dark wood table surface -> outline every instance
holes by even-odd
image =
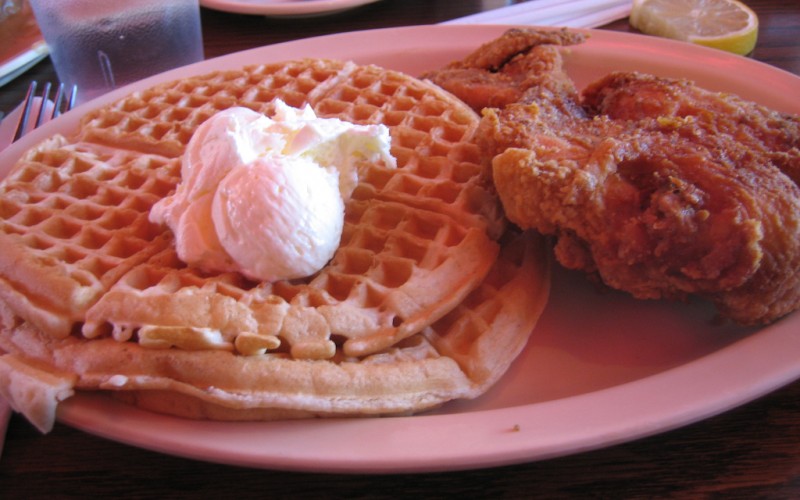
[[[687,427],[604,449],[543,461],[478,470],[438,473],[378,475],[308,473],[260,470],[196,461],[127,446],[57,424],[49,435],[41,435],[20,416],[12,416],[0,465],[0,498],[113,496],[159,498],[167,497],[364,498],[465,496],[470,497],[586,497],[617,498],[644,497],[800,498],[800,382],[796,382],[744,406]],[[430,24],[465,15],[503,3],[466,0],[386,0],[335,15],[306,19],[275,19],[202,9],[205,50],[208,58],[258,46],[330,33],[392,26]],[[795,0],[751,0],[746,2],[758,13],[761,25],[758,45],[750,57],[800,75],[800,3]],[[0,111],[7,112],[19,103],[30,79],[56,80],[49,58],[0,90]],[[620,20],[601,29],[632,31],[626,20]]]

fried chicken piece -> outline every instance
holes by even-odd
[[[637,298],[682,298],[695,293],[712,300],[722,314],[746,325],[769,323],[800,307],[800,190],[796,182],[800,164],[800,117],[783,115],[734,96],[706,91],[688,82],[632,73],[615,73],[587,87],[582,103],[557,70],[548,77],[540,75],[541,85],[528,90],[520,102],[501,109],[486,110],[481,126],[482,147],[493,157],[494,180],[509,219],[521,226],[557,236],[556,257],[566,267],[595,273],[609,286],[630,292]]]
[[[625,120],[636,121],[648,118],[693,117],[699,121],[699,126],[704,127],[706,133],[731,137],[749,148],[753,149],[791,178],[795,184],[800,185],[800,126],[798,118],[774,112],[730,94],[718,94],[704,90],[685,80],[664,79],[637,73],[613,73],[586,87],[582,93],[584,106],[593,114],[603,114],[614,120]]]
[[[586,39],[583,34],[564,29],[558,30],[543,30],[531,28],[514,28],[507,31],[500,37],[483,45],[464,59],[453,62],[441,69],[429,72],[421,76],[456,95],[478,112],[485,107],[501,107],[519,100],[527,89],[540,83],[540,75],[545,75],[549,78],[553,73],[562,72],[563,76],[559,81],[568,81],[562,70],[558,47],[582,43]]]
[[[494,181],[509,219],[518,225],[556,236],[556,257],[565,267],[587,271],[608,285],[641,298],[683,299],[697,293],[713,301],[723,315],[747,325],[771,322],[800,307],[800,118],[781,114],[731,95],[710,92],[685,81],[632,73],[614,73],[593,84],[580,94],[563,69],[559,47],[583,42],[583,37],[570,31],[511,30],[460,61],[425,76],[485,114],[477,138],[493,163]]]

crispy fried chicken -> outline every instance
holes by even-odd
[[[494,180],[509,219],[520,226],[556,236],[556,256],[565,267],[588,271],[612,287],[632,293],[635,297],[681,299],[694,293],[712,300],[722,314],[746,325],[769,323],[800,307],[800,117],[778,113],[732,95],[710,92],[685,81],[632,73],[614,73],[591,85],[580,95],[561,69],[557,51],[546,51],[548,72],[537,74],[518,102],[485,110],[479,137],[488,156],[493,159]],[[514,55],[517,60],[527,58],[530,69],[539,67],[526,56]]]
[[[552,81],[569,81],[562,69],[557,46],[567,46],[581,43],[586,39],[583,34],[566,30],[546,31],[527,28],[515,28],[507,31],[500,37],[483,45],[463,60],[455,61],[443,68],[421,75],[454,94],[477,111],[487,107],[501,107],[519,100],[526,89],[539,84],[542,76]],[[553,78],[557,73],[559,78]]]

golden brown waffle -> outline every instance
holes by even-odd
[[[75,138],[57,137],[38,146],[23,158],[0,189],[0,241],[6,249],[0,259],[0,298],[8,308],[3,344],[16,360],[38,357],[48,366],[80,377],[79,387],[108,388],[116,363],[95,374],[60,359],[67,352],[91,365],[99,357],[135,355],[136,364],[149,366],[155,379],[169,380],[162,370],[176,371],[191,359],[234,359],[244,370],[291,371],[303,367],[355,365],[374,356],[386,358],[394,350],[407,351],[409,343],[451,312],[482,283],[497,257],[504,221],[479,149],[471,141],[479,119],[468,107],[434,85],[383,68],[320,60],[303,60],[216,73],[167,83],[132,95],[86,116]],[[205,274],[178,261],[169,230],[148,222],[149,207],[172,191],[180,178],[180,155],[196,127],[215,112],[233,106],[245,106],[269,114],[275,97],[295,107],[310,104],[321,117],[336,117],[359,124],[382,123],[390,128],[397,170],[378,164],[359,165],[359,184],[347,205],[341,245],[331,262],[312,278],[288,282],[252,283],[235,274]],[[411,412],[465,392],[437,387],[464,385],[441,375],[426,389],[437,396],[426,396],[402,410]],[[357,393],[348,409],[355,413],[400,412],[402,406],[373,408]],[[277,391],[275,384],[253,389],[259,394]],[[333,372],[318,375],[309,367],[315,385]],[[451,374],[462,365],[447,357]],[[398,371],[422,377],[414,366]],[[20,341],[20,336],[41,339],[31,344]],[[391,393],[387,382],[371,382]],[[541,282],[534,280],[529,289],[538,290]],[[414,392],[425,393],[421,380]],[[311,413],[326,413],[324,408],[314,407]]]
[[[546,303],[549,290],[549,263],[539,239],[525,234],[507,242],[488,276],[458,307],[425,329],[384,351],[362,358],[337,357],[329,360],[297,360],[283,353],[270,353],[259,356],[241,356],[218,350],[149,349],[132,342],[119,342],[109,338],[90,340],[74,336],[56,340],[24,323],[4,321],[0,347],[11,354],[0,359],[0,382],[22,364],[24,371],[16,374],[31,394],[45,392],[51,398],[69,395],[69,388],[111,390],[120,398],[148,409],[186,417],[226,420],[293,418],[316,416],[401,414],[431,408],[455,398],[472,398],[484,393],[504,373],[525,344]]]
[[[0,186],[0,244],[3,250],[0,260],[0,298],[8,303],[18,315],[57,338],[69,335],[74,325],[83,320],[88,308],[126,272],[169,244],[168,234],[148,221],[148,210],[153,203],[169,193],[178,178],[179,164],[177,160],[84,144],[70,144],[62,137],[54,137],[31,150]]]

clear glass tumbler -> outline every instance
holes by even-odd
[[[50,51],[50,55],[59,78],[65,85],[78,85],[78,103],[84,102],[116,88],[160,72],[202,60],[203,52],[199,0],[29,0],[40,28]]]

